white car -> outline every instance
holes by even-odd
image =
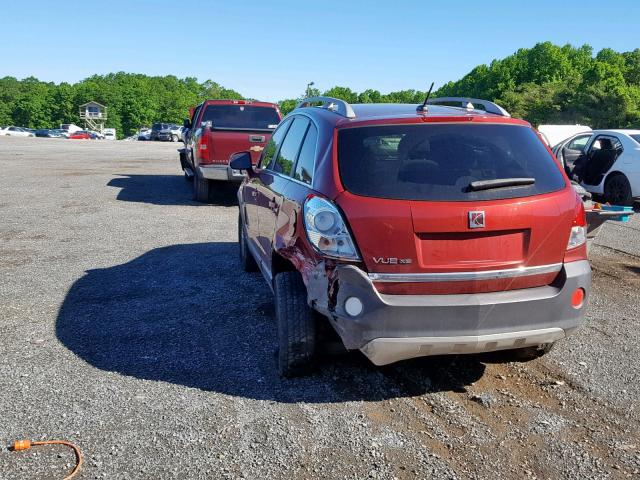
[[[107,140],[116,140],[116,129],[114,128],[105,128],[104,131],[104,138]]]
[[[151,129],[147,128],[144,128],[140,129],[137,135],[137,139],[140,141],[149,141],[150,139],[151,133]]]
[[[26,129],[19,127],[11,126],[0,129],[0,136],[7,136],[30,137],[35,137],[34,133],[33,133]]]
[[[564,140],[576,134],[593,130],[588,126],[576,124],[574,125],[539,125],[537,130],[541,135],[551,149]]]
[[[590,132],[579,133],[563,141],[554,147],[553,151],[557,158],[564,164],[567,174],[573,179],[579,180],[582,186],[591,193],[603,195],[606,201],[616,205],[632,205],[634,199],[640,199],[640,130],[594,130]]]

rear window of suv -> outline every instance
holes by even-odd
[[[240,130],[265,131],[275,129],[280,120],[276,109],[271,107],[254,106],[244,105],[208,105],[205,110],[202,118],[202,122],[212,121],[212,129],[223,130]]]
[[[341,180],[347,190],[357,195],[393,199],[436,201],[471,201],[501,199],[538,195],[560,190],[566,185],[564,179],[553,159],[531,128],[525,126],[488,124],[433,124],[429,125],[397,125],[345,128],[338,132],[338,157]],[[473,191],[470,187],[471,182],[509,178],[534,178],[534,184]]]

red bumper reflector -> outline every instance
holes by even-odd
[[[583,288],[578,288],[573,292],[571,300],[572,307],[577,309],[582,307],[584,300],[585,296],[585,292]]]

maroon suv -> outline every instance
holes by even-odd
[[[513,350],[523,357],[536,357],[582,324],[592,275],[586,253],[586,224],[584,207],[558,162],[529,123],[512,118],[499,105],[483,100],[446,98],[419,105],[376,104],[350,105],[342,100],[320,97],[306,100],[280,123],[255,167],[250,151],[234,155],[230,167],[248,172],[238,192],[240,211],[238,228],[241,260],[244,270],[260,270],[274,292],[278,327],[280,372],[285,375],[297,374],[313,361],[319,333],[333,328],[347,349],[360,350],[377,366],[419,356]]]
[[[194,189],[194,199],[201,202],[209,201],[211,191],[216,182],[239,182],[245,177],[242,173],[229,167],[229,156],[234,152],[246,150],[250,152],[254,163],[257,161],[272,132],[282,119],[277,104],[245,100],[207,100],[194,109],[190,119],[186,121],[184,127],[188,130],[185,136],[185,148],[180,150],[180,162],[186,178],[193,181]]]

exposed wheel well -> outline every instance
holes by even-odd
[[[297,270],[293,264],[288,260],[276,252],[274,251],[272,254],[272,279],[279,273],[287,271],[295,271]]]

